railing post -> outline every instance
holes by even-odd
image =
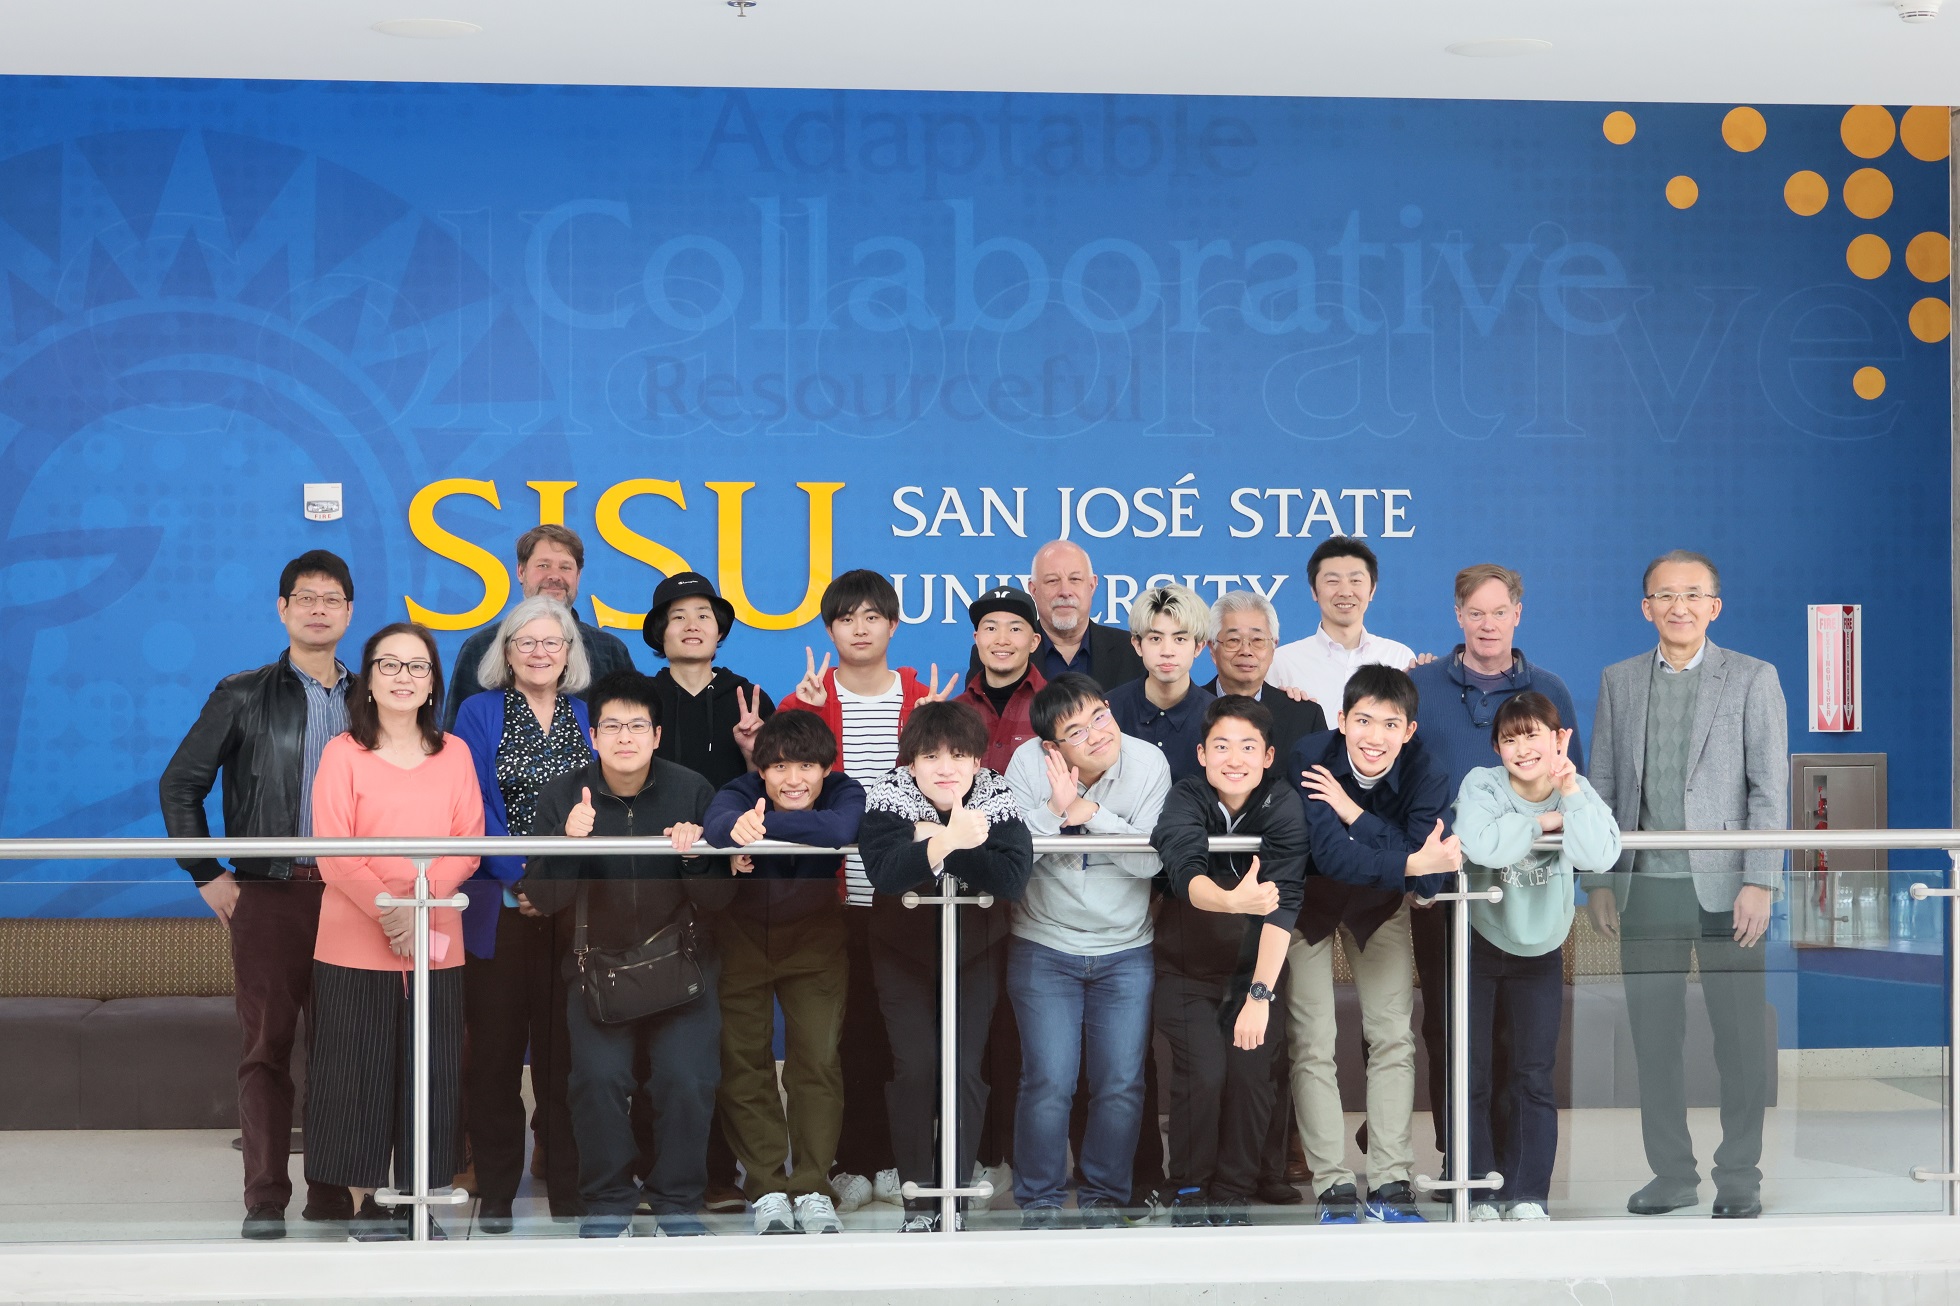
[[[1947,900],[1947,923],[1944,942],[1947,966],[1948,1034],[1946,1043],[1944,1109],[1942,1114],[1944,1170],[1938,1172],[1916,1166],[1909,1172],[1912,1179],[1923,1182],[1941,1182],[1945,1190],[1944,1204],[1947,1215],[1960,1214],[1960,1194],[1955,1191],[1960,1182],[1960,1109],[1955,1100],[1960,1089],[1960,1065],[1956,1065],[1956,1037],[1960,1035],[1960,949],[1955,946],[1960,934],[1960,848],[1947,850],[1950,862],[1947,886],[1936,889],[1917,881],[1910,886],[1909,895],[1915,902],[1938,896]]]
[[[1450,904],[1449,991],[1445,1035],[1449,1074],[1446,1179],[1439,1182],[1419,1173],[1414,1179],[1415,1187],[1429,1192],[1446,1191],[1451,1195],[1451,1222],[1468,1224],[1472,1190],[1500,1188],[1503,1178],[1494,1170],[1479,1180],[1470,1178],[1470,1054],[1469,1049],[1470,997],[1470,904],[1473,900],[1501,902],[1504,890],[1498,886],[1476,892],[1469,890],[1467,872],[1460,869],[1454,875],[1455,890],[1437,895],[1433,902]]]
[[[915,892],[905,893],[900,901],[908,910],[932,904],[940,906],[940,1054],[939,1185],[929,1189],[909,1180],[901,1186],[905,1198],[938,1197],[941,1207],[940,1233],[950,1235],[959,1232],[957,1202],[960,1197],[990,1197],[993,1191],[990,1181],[969,1188],[965,1176],[957,1174],[959,1153],[958,983],[959,949],[957,910],[960,905],[974,905],[985,910],[994,904],[993,895],[984,892],[968,899],[957,896],[957,883],[950,874],[942,878],[940,896],[926,899]]]

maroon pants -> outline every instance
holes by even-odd
[[[283,1209],[291,1199],[290,1137],[295,1111],[295,1086],[291,1064],[300,1017],[309,1005],[314,950],[323,889],[319,881],[271,881],[240,878],[240,895],[229,927],[237,1010],[241,1031],[241,1058],[238,1074],[238,1113],[242,1136],[245,1207],[269,1203]],[[345,1188],[309,1184],[309,1207],[332,1210],[349,1202]]]

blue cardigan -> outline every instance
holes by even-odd
[[[472,754],[483,799],[486,836],[509,836],[507,813],[496,772],[497,751],[505,725],[505,690],[489,690],[469,696],[458,710],[453,730],[466,743]],[[494,958],[497,926],[507,887],[514,885],[525,874],[525,858],[501,855],[482,858],[478,869],[462,888],[470,901],[463,915],[464,943],[468,956],[486,959]],[[582,699],[570,695],[569,702],[581,731],[589,730],[588,706]]]

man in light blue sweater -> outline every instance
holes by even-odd
[[[1025,1229],[1057,1226],[1068,1180],[1069,1115],[1085,1058],[1089,1083],[1088,1124],[1081,1145],[1079,1206],[1085,1227],[1115,1227],[1131,1199],[1133,1159],[1143,1121],[1144,1059],[1148,1052],[1154,972],[1149,896],[1161,863],[1156,853],[1049,853],[1036,858],[1023,901],[1014,906],[1006,985],[1021,1032],[1023,1067],[1015,1124],[1014,1189]],[[1035,694],[1030,715],[1037,737],[1018,747],[1005,776],[1032,835],[1147,835],[1154,829],[1170,785],[1170,769],[1156,745],[1120,733],[1097,682],[1068,672]]]

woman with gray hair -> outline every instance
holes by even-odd
[[[464,1082],[467,1126],[479,1194],[478,1228],[489,1235],[511,1232],[513,1200],[523,1172],[526,1122],[519,1088],[528,1047],[550,1207],[554,1216],[578,1215],[577,1161],[566,1094],[569,1059],[562,949],[552,921],[539,915],[513,887],[526,871],[524,857],[483,857],[480,869],[463,887],[471,902],[464,915],[466,1060]],[[547,782],[590,763],[588,706],[576,695],[591,682],[589,664],[573,612],[554,598],[541,595],[523,600],[504,615],[476,673],[485,690],[462,703],[453,730],[471,747],[484,800],[486,835],[530,835],[539,791]]]

